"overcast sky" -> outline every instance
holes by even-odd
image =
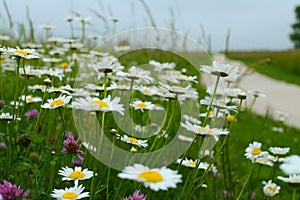
[[[230,41],[230,49],[239,50],[262,50],[260,49],[273,50],[288,49],[293,47],[288,36],[291,31],[290,25],[295,22],[294,8],[298,4],[300,4],[300,0],[149,0],[145,0],[148,4],[152,13],[155,22],[157,26],[170,28],[173,21],[176,29],[181,32],[187,33],[193,38],[198,41],[206,36],[210,35],[211,39],[211,45],[213,50],[223,50],[225,45],[225,39],[229,28],[231,32]],[[91,12],[91,8],[100,13],[105,17],[109,18],[113,16],[121,19],[116,28],[116,32],[136,27],[150,26],[151,22],[144,8],[139,0],[53,0],[49,1],[41,0],[6,0],[14,22],[28,24],[26,17],[26,6],[28,6],[33,23],[36,28],[37,35],[43,34],[43,30],[39,27],[44,24],[49,23],[54,26],[53,34],[56,36],[69,36],[69,26],[62,20],[68,16],[76,16],[69,11],[73,10],[84,16],[91,18],[90,34],[101,34],[105,31],[104,23]],[[2,1],[0,3],[0,31],[8,27],[8,22]],[[76,29],[80,29],[80,22],[73,23]],[[80,36],[79,30],[77,30],[76,35]],[[109,21],[111,28],[113,23]]]

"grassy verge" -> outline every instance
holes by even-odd
[[[267,51],[242,52],[229,52],[228,58],[236,60],[239,60],[243,62],[248,66],[254,69],[258,72],[268,76],[272,78],[294,84],[300,85],[300,65],[299,67],[300,59],[300,50],[290,50],[288,51],[279,51],[275,52]]]

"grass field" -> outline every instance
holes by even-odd
[[[294,84],[300,85],[300,50],[290,50],[286,51],[277,51],[273,52],[269,51],[264,51],[242,52],[229,52],[228,58],[241,61],[245,63],[249,67],[253,68],[258,72],[266,75],[272,78]]]

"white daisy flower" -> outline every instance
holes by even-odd
[[[40,106],[43,108],[48,109],[53,109],[61,107],[67,105],[70,101],[72,97],[70,96],[61,95],[57,98],[53,99],[49,99],[48,98],[47,103],[46,103]]]
[[[26,66],[25,68],[25,72],[23,68],[20,68],[19,71],[20,75],[24,76],[26,75],[27,77],[31,77],[35,76],[36,77],[40,77],[41,75],[41,74],[40,70],[36,70],[32,68],[34,67],[30,66]]]
[[[273,167],[274,163],[273,164],[273,159],[271,158],[275,158],[274,157],[267,154],[266,155],[262,154],[264,155],[255,159],[255,162],[260,164],[265,165],[272,167]]]
[[[204,135],[213,136],[218,142],[218,137],[221,135],[227,135],[229,132],[226,130],[224,130],[216,128],[211,129],[209,126],[210,125],[207,125],[204,127],[197,124],[193,124],[188,121],[187,120],[184,124],[183,122],[180,123],[182,127],[189,131],[191,131],[199,135]]]
[[[121,46],[115,46],[114,49],[115,52],[123,51],[127,51],[131,49],[132,48],[128,45],[123,45]]]
[[[195,168],[197,164],[198,160],[194,160],[186,158],[184,160],[182,159],[177,159],[176,163],[179,164],[181,163],[181,165],[192,168]],[[205,162],[200,162],[198,165],[198,169],[202,169],[207,170],[209,167],[209,171],[217,172],[217,170],[215,166]]]
[[[295,174],[300,174],[300,156],[298,155],[290,155],[292,156],[285,157],[282,164],[279,167],[284,173],[288,175]]]
[[[272,154],[277,155],[285,155],[289,152],[290,148],[290,147],[283,148],[279,147],[270,147],[269,150]]]
[[[266,97],[266,95],[260,91],[258,90],[249,90],[248,93],[253,95],[255,97]]]
[[[185,114],[181,117],[186,121],[188,121],[195,124],[200,125],[202,122],[196,118]]]
[[[139,91],[143,94],[149,96],[157,95],[158,93],[157,94],[157,89],[154,87],[141,86],[136,89]]]
[[[176,77],[177,80],[182,81],[186,81],[198,83],[197,79],[196,81],[197,77],[198,76],[189,76],[181,74],[178,74]]]
[[[93,62],[93,64],[89,64],[88,67],[89,67],[100,73],[109,73],[119,71],[121,71],[124,67],[119,64],[121,63],[116,62],[113,60],[112,60],[105,59],[101,61],[94,64]]]
[[[264,184],[263,191],[266,196],[272,197],[279,193],[280,188],[281,187],[276,184],[277,183],[272,183],[272,180],[267,181],[269,182],[263,181],[262,183]]]
[[[194,139],[194,138],[182,135],[183,134],[178,134],[178,139],[182,141],[192,142]]]
[[[213,61],[213,66],[207,66],[205,65],[200,68],[200,70],[206,73],[208,73],[217,76],[224,77],[237,78],[239,75],[239,69],[238,67],[234,67],[228,64],[223,64],[216,62],[218,61]]]
[[[162,63],[152,60],[151,61],[150,59],[149,64],[154,66],[154,70],[159,72],[167,69],[174,69],[176,65],[176,64],[172,62],[173,63],[167,63],[169,62],[163,63]]]
[[[11,56],[16,57],[27,59],[31,59],[40,58],[39,54],[38,53],[35,49],[20,49],[18,46],[16,49],[12,48],[8,48],[10,47],[7,48],[5,53]]]
[[[143,112],[145,110],[154,110],[154,104],[153,104],[150,102],[138,100],[134,100],[136,101],[132,101],[134,102],[129,105],[131,106],[136,110],[141,110]]]
[[[47,70],[40,70],[41,75],[45,75],[53,77],[55,77],[59,78],[60,81],[62,81],[63,76],[64,78],[64,74],[63,70],[59,69],[55,69],[54,71],[51,69]]]
[[[46,90],[46,85],[31,85],[33,86],[28,86],[28,90],[34,90],[32,91],[39,90],[43,92],[47,91]]]
[[[83,169],[83,171],[81,167],[76,167],[73,169],[66,166],[67,167],[62,167],[58,174],[62,176],[63,176],[62,181],[66,181],[64,180],[70,181],[74,180],[74,181],[78,180],[82,180],[91,179],[89,178],[93,177],[93,171],[89,171],[88,169]]]
[[[114,82],[113,81],[109,87],[107,87],[107,90],[129,90],[130,88],[131,87],[127,84],[118,84]]]
[[[176,188],[176,184],[182,182],[181,177],[183,176],[180,174],[177,173],[179,172],[166,168],[165,166],[161,168],[156,168],[150,169],[149,167],[139,164],[135,164],[132,166],[128,166],[120,173],[118,175],[119,178],[134,180],[143,183],[145,187],[149,187],[151,189],[155,191],[164,190],[168,190],[168,188]]]
[[[136,146],[143,147],[147,147],[148,145],[147,140],[138,140],[137,138],[126,136],[128,135],[124,135],[120,137],[120,141],[121,140],[129,144],[138,145]]]
[[[88,197],[89,197],[89,192],[83,192],[85,188],[81,185],[78,186],[76,183],[75,186],[70,188],[60,189],[54,189],[52,194],[51,195],[52,197],[57,199],[58,200],[69,200],[82,199]]]
[[[241,94],[243,91],[239,88],[226,88],[225,91],[227,97],[232,98],[237,98],[239,94]]]
[[[265,152],[261,150],[261,146],[262,144],[258,142],[254,141],[252,144],[251,142],[247,148],[246,148],[244,156],[249,159],[253,161],[251,162],[254,162],[256,158],[261,157]]]
[[[0,120],[7,121],[12,121],[14,118],[13,119],[14,116],[9,113],[1,113],[0,118]],[[21,120],[21,118],[17,116],[15,116],[15,121],[16,120]]]
[[[124,115],[124,111],[123,104],[119,104],[120,100],[120,97],[116,97],[113,99],[112,100],[110,94],[108,97],[101,100],[98,98],[90,98],[92,97],[80,98],[74,100],[76,101],[73,101],[72,106],[73,108],[78,109],[90,111],[100,111],[107,112],[114,111],[118,112],[122,115]]]
[[[30,95],[27,96],[23,95],[22,94],[21,99],[22,101],[26,101],[26,103],[28,103],[41,102],[42,100],[42,98],[40,97],[34,97]]]
[[[154,78],[150,77],[150,71],[147,71],[140,68],[138,68],[134,66],[133,66],[129,68],[128,73],[126,73],[126,77],[131,80],[135,80],[139,83],[141,81],[143,81],[147,83],[150,83],[154,81]]]
[[[176,94],[180,95],[183,94],[195,94],[195,91],[191,89],[191,85],[186,86],[188,87],[176,86],[177,85],[171,86],[166,84],[160,83],[159,84],[170,92]]]
[[[225,102],[218,100],[214,100],[213,104],[211,105],[215,108],[226,113],[226,114],[230,114],[229,110],[230,111],[237,112],[237,106],[227,106]],[[211,102],[211,98],[209,97],[210,98],[205,98],[200,100],[200,104],[203,105],[209,106]]]
[[[291,174],[293,175],[289,175],[289,177],[287,177],[277,176],[278,179],[283,181],[289,184],[290,185],[295,186],[299,186],[300,184],[300,174]]]
[[[42,58],[42,61],[46,63],[57,63],[62,62],[62,59],[60,58],[48,58],[44,57],[46,58]]]

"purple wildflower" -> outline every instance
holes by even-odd
[[[143,194],[139,194],[140,192],[140,190],[136,190],[133,194],[134,195],[121,199],[124,200],[146,200],[146,196]]]
[[[37,109],[32,109],[34,110],[31,110],[25,113],[28,119],[33,119],[37,118],[39,114]]]
[[[83,156],[79,155],[75,155],[72,159],[72,161],[71,161],[74,165],[79,166],[81,166],[83,164],[84,158]]]
[[[5,142],[0,142],[0,150],[2,150],[6,149],[7,146]]]
[[[5,105],[5,101],[4,100],[0,100],[0,107]]]
[[[3,200],[10,200],[15,199],[21,196],[23,192],[23,189],[20,188],[20,186],[13,185],[13,184],[5,180],[4,179],[3,184],[0,184],[0,195],[2,195]]]
[[[77,140],[74,139],[74,136],[72,132],[67,132],[66,135],[67,133],[67,138],[65,139],[63,143],[64,147],[64,149],[60,152],[65,153],[69,153],[74,154],[78,156],[83,155],[83,151],[81,150],[79,150],[81,146],[82,145],[78,144],[80,140],[79,136]]]

